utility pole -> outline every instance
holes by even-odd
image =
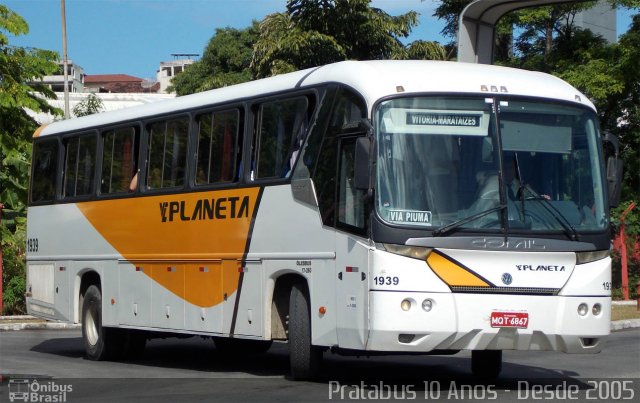
[[[64,87],[64,118],[67,119],[69,118],[69,101],[68,78],[68,72],[67,49],[66,26],[66,21],[65,0],[61,0],[62,27],[63,53]]]

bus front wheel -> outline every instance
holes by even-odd
[[[95,285],[90,285],[85,292],[82,310],[82,334],[87,358],[98,361],[108,359],[117,358],[118,353],[123,351],[125,341],[118,329],[106,328],[102,326],[102,301],[100,288]]]
[[[303,283],[295,283],[292,287],[290,296],[289,307],[289,321],[288,330],[291,376],[295,379],[309,379],[315,377],[318,372],[322,358],[322,348],[311,345],[311,325],[309,295],[307,288]]]
[[[494,379],[500,374],[502,367],[502,350],[473,350],[471,360],[472,373],[475,377],[485,379]]]

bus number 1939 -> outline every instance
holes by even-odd
[[[388,276],[377,276],[373,278],[376,285],[398,285],[399,283],[399,277],[395,276],[394,277]]]

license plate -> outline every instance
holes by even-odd
[[[528,326],[529,317],[527,312],[499,312],[495,311],[491,313],[490,322],[492,328],[527,328]]]

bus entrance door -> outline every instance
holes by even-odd
[[[368,315],[368,283],[367,279],[368,273],[368,247],[350,236],[338,233],[336,239],[336,260],[337,282],[336,290],[337,322],[338,347],[352,349],[364,349],[367,341]]]

